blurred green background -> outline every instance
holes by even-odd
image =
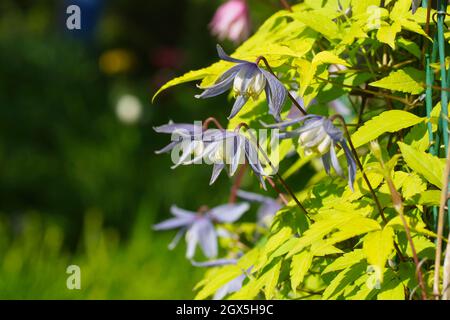
[[[181,167],[171,171],[170,155],[155,155],[154,151],[167,144],[171,137],[154,134],[152,127],[166,123],[170,120],[185,122],[204,119],[212,114],[224,120],[229,108],[225,97],[198,101],[193,95],[199,91],[192,85],[181,86],[164,93],[152,106],[150,97],[166,81],[186,71],[208,65],[216,60],[215,39],[210,35],[207,26],[220,1],[202,0],[173,0],[159,1],[137,0],[107,0],[49,1],[1,0],[0,8],[0,298],[13,299],[181,299],[194,297],[192,289],[203,273],[186,261],[184,242],[171,252],[166,248],[175,232],[154,233],[151,229],[152,224],[168,217],[171,203],[194,211],[202,204],[213,206],[226,201],[230,183],[223,175],[213,187],[208,186],[211,168],[204,166]],[[250,2],[253,22],[256,26],[279,7],[277,1],[256,1]],[[66,7],[71,4],[79,4],[82,11],[82,31],[66,29]],[[66,285],[66,267],[74,263],[81,268],[81,290],[67,290]],[[223,43],[228,50],[234,49],[232,43]]]

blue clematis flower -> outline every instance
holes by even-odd
[[[307,115],[305,116],[272,125],[265,125],[268,127],[273,127],[286,128],[295,124],[302,123],[304,125],[291,131],[284,132],[279,135],[281,139],[285,138],[298,137],[299,144],[304,147],[304,152],[306,156],[313,154],[317,154],[321,156],[322,162],[327,173],[330,174],[330,168],[333,167],[336,173],[340,176],[344,176],[343,171],[339,163],[335,149],[338,144],[344,151],[346,157],[348,170],[348,183],[352,191],[356,173],[356,163],[352,153],[347,144],[343,132],[333,125],[332,121],[325,117],[317,115]]]
[[[218,250],[218,235],[214,225],[216,223],[229,223],[234,222],[240,218],[249,208],[249,204],[244,202],[239,204],[229,204],[221,205],[211,209],[205,210],[202,212],[194,212],[182,209],[176,206],[172,206],[170,210],[174,217],[153,226],[153,230],[165,230],[181,228],[169,246],[169,249],[173,249],[177,244],[183,234],[186,234],[187,250],[186,255],[190,260],[194,255],[198,244],[206,257],[213,258],[217,256]]]
[[[259,180],[264,189],[266,189],[265,182],[263,177],[268,175],[265,172],[260,159],[261,151],[254,140],[246,136],[238,130],[211,129],[203,130],[200,125],[179,124],[169,123],[169,124],[154,128],[155,132],[172,134],[172,142],[156,153],[173,151],[176,146],[181,146],[181,155],[172,168],[175,168],[180,165],[187,165],[195,163],[201,163],[203,159],[205,163],[213,165],[213,172],[210,180],[210,184],[214,183],[222,171],[229,165],[229,175],[233,176],[240,164],[247,162]]]
[[[278,200],[273,198],[250,192],[242,190],[238,190],[237,195],[241,199],[253,202],[256,202],[261,204],[257,212],[257,216],[258,224],[268,226],[270,226],[272,219],[279,210],[281,209],[282,205]]]
[[[218,44],[217,49],[220,59],[237,64],[221,75],[216,81],[214,85],[205,88],[202,94],[196,96],[196,98],[207,98],[216,96],[221,94],[232,88],[234,94],[236,99],[228,119],[233,118],[243,107],[250,97],[256,100],[264,89],[268,101],[269,109],[269,113],[274,116],[278,122],[280,119],[280,113],[287,95],[287,90],[277,78],[269,72],[259,67],[256,63],[229,57]]]

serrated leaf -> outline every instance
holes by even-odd
[[[365,258],[365,255],[362,249],[356,249],[354,250],[344,254],[343,256],[336,259],[323,270],[322,274],[340,270],[345,269],[349,267],[358,263]]]
[[[377,39],[381,42],[388,44],[391,48],[395,50],[395,40],[397,33],[401,31],[401,26],[399,23],[395,22],[391,25],[383,25],[378,29],[377,34]]]
[[[412,203],[415,204],[423,205],[428,206],[438,206],[440,205],[440,201],[441,191],[437,190],[426,190],[412,197]]]
[[[313,11],[308,11],[293,13],[292,16],[295,19],[302,22],[310,28],[321,34],[327,38],[332,39],[339,38],[339,30],[336,23],[329,17],[321,13],[320,10],[311,10]]]
[[[293,256],[292,259],[290,271],[291,285],[293,291],[295,292],[297,287],[301,284],[312,263],[313,255],[310,251],[306,250],[298,254]]]
[[[371,86],[397,91],[414,94],[419,94],[423,92],[425,88],[421,85],[424,81],[424,72],[411,67],[406,67],[406,68],[396,71],[391,72],[388,76],[377,81],[369,83],[370,87]]]
[[[322,51],[315,55],[312,61],[312,64],[317,66],[321,64],[338,64],[348,66],[350,65],[344,60],[340,58],[335,54],[329,51]]]
[[[352,140],[355,147],[356,148],[377,138],[384,133],[388,132],[392,133],[408,127],[412,126],[425,120],[426,119],[417,116],[409,112],[400,110],[390,110],[384,112],[368,121],[354,133],[352,135]]]
[[[339,213],[330,218],[321,220],[314,223],[311,226],[297,242],[289,252],[288,257],[292,256],[301,251],[305,248],[313,244],[318,245],[325,236],[333,232],[332,236],[323,241],[325,244],[330,245],[370,231],[380,229],[380,225],[375,220],[364,217],[358,214],[350,214],[343,212],[339,212]]]
[[[402,155],[407,165],[413,170],[417,173],[425,178],[429,182],[433,184],[438,188],[442,188],[442,183],[444,168],[444,163],[437,157],[425,152],[416,149],[402,142],[398,142]]]
[[[343,270],[335,277],[333,279],[322,294],[322,299],[336,298],[345,290],[347,286],[352,284],[356,280],[361,277],[365,275],[366,267],[365,263],[359,263]]]
[[[421,56],[421,50],[418,45],[414,42],[403,38],[404,37],[401,37],[397,39],[397,44],[398,42],[399,47],[403,48],[407,51],[413,55],[417,58],[420,58]]]
[[[401,281],[397,278],[394,278],[382,286],[381,291],[378,293],[377,298],[379,300],[405,300],[405,292],[404,287]]]
[[[398,20],[403,18],[406,16],[410,15],[409,10],[411,6],[411,0],[397,0],[395,3],[393,8],[390,14],[390,18],[393,20]]]
[[[433,232],[427,229],[425,223],[420,219],[414,218],[409,216],[405,216],[405,219],[408,226],[410,230],[420,234],[423,234],[432,237],[437,237],[437,235]],[[404,226],[400,216],[396,216],[387,223],[386,227],[390,227],[397,230],[404,231]]]
[[[363,246],[363,250],[366,256],[368,263],[371,265],[378,267],[381,272],[380,274],[381,278],[379,279],[382,283],[382,277],[385,266],[388,259],[391,255],[394,249],[394,234],[393,229],[389,227],[386,227],[382,230],[374,231],[368,234],[364,239]]]
[[[191,71],[179,77],[177,77],[169,81],[165,84],[154,94],[152,98],[152,103],[160,93],[165,90],[176,85],[184,83],[202,79],[209,76],[217,76],[218,73],[216,69],[218,69],[218,63],[217,63],[209,67],[200,69],[199,70]],[[223,62],[221,65],[225,65]],[[225,68],[220,68],[221,70]]]
[[[372,6],[376,6],[379,7],[380,5],[380,0],[360,0],[356,1],[353,1],[352,4],[352,10],[355,14],[356,15],[364,14],[367,13],[368,8]]]
[[[217,290],[230,281],[236,278],[242,274],[242,270],[238,267],[234,265],[230,265],[222,268],[216,275],[216,276],[209,280],[205,285],[198,293],[194,299],[202,300],[214,294]]]
[[[270,270],[266,272],[263,276],[265,280],[264,283],[264,290],[265,298],[269,300],[273,298],[276,286],[278,282],[278,280],[280,273],[281,265],[282,261],[281,260],[275,264],[274,265]]]

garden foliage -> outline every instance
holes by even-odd
[[[306,1],[292,7],[292,12],[284,10],[275,13],[230,56],[254,63],[261,56],[266,58],[275,75],[308,113],[328,117],[343,134],[345,141],[352,142],[363,170],[358,167],[353,185],[332,171],[328,176],[320,163],[320,154],[305,155],[305,150],[297,138],[282,140],[280,151],[280,175],[285,178],[305,211],[288,194],[289,204],[281,206],[267,229],[263,224],[237,222],[221,225],[233,236],[220,238],[220,257],[234,259],[234,263],[214,265],[207,270],[203,279],[196,287],[198,299],[207,299],[235,279],[244,275],[239,290],[230,290],[226,297],[232,299],[299,299],[308,298],[331,299],[409,299],[432,295],[436,232],[436,218],[433,214],[433,207],[439,206],[445,163],[445,149],[429,139],[441,131],[441,91],[435,90],[432,99],[434,107],[428,117],[425,110],[425,77],[423,51],[433,46],[433,39],[425,31],[427,8],[420,8],[413,14],[410,0]],[[269,110],[265,92],[256,98],[248,100],[240,111],[232,119],[217,119],[231,131],[243,123],[254,130],[278,123]],[[202,89],[213,85],[221,75],[234,65],[230,61],[219,60],[211,66],[185,74],[168,82],[158,92],[183,83],[196,81]],[[314,169],[314,176],[306,178],[301,188],[289,182],[307,166]],[[342,115],[348,126],[349,136],[345,135],[344,127],[335,115],[342,111],[331,107],[338,102],[345,105],[348,112]],[[295,107],[287,98],[279,116],[284,122]],[[346,168],[348,155],[337,145],[336,153],[342,167]],[[424,288],[419,283],[414,256],[419,260]],[[438,64],[432,64],[437,86],[440,75]],[[230,96],[230,106],[222,106],[228,113],[235,100]],[[250,174],[256,187],[260,182],[255,175]],[[259,60],[259,68],[269,71],[263,62]]]

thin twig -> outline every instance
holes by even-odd
[[[443,185],[441,193],[439,212],[438,219],[436,246],[435,257],[434,281],[433,288],[433,292],[435,299],[439,299],[440,291],[439,292],[440,269],[442,249],[442,239],[444,224],[444,216],[445,206],[447,201],[448,195],[448,187],[450,168],[450,147],[447,153],[447,159],[443,179]]]
[[[271,186],[278,194],[282,202],[287,206],[289,202],[284,195],[278,188],[274,182],[270,177],[267,177],[267,180]]]
[[[361,88],[356,86],[346,85],[342,83],[340,83],[327,79],[322,78],[320,77],[316,77],[316,79],[342,87],[347,88],[349,88],[355,91],[357,91],[376,96],[379,96],[383,98],[387,98],[393,100],[398,101],[409,106],[412,105],[407,99],[402,98],[388,94],[382,93],[384,92],[370,90]]]
[[[229,202],[230,203],[235,203],[236,201],[237,195],[237,191],[238,191],[240,187],[245,173],[248,166],[247,162],[245,162],[240,168],[233,184],[230,191]]]
[[[362,119],[365,107],[367,103],[367,99],[368,100],[366,96],[364,96],[361,101],[361,105],[358,116],[358,121],[356,127],[356,129],[360,127],[362,123]]]
[[[214,117],[210,117],[206,119],[203,124],[203,130],[206,130],[211,122],[215,124],[217,128],[221,129],[222,130],[223,128],[216,118]]]
[[[280,0],[280,4],[288,11],[291,12],[293,12],[291,7],[286,0]]]

